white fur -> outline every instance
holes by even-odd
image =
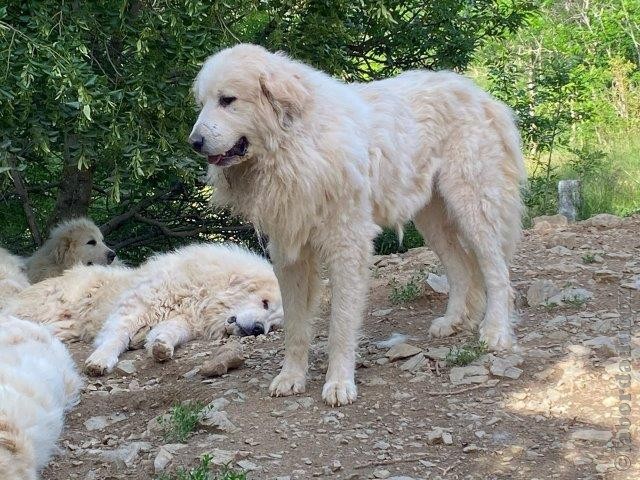
[[[228,205],[269,235],[271,252],[282,290],[285,313],[286,349],[283,369],[270,386],[273,395],[287,395],[304,391],[312,319],[317,302],[318,261],[326,262],[332,283],[332,306],[328,347],[329,363],[323,397],[329,405],[350,404],[356,397],[354,370],[357,336],[365,304],[372,240],[383,225],[399,229],[412,218],[446,267],[452,291],[445,316],[433,322],[430,333],[435,336],[449,335],[465,324],[474,326],[480,318],[480,337],[493,349],[509,348],[513,343],[511,291],[508,266],[521,230],[520,184],[525,175],[519,137],[511,112],[467,79],[452,72],[411,71],[391,79],[365,84],[344,84],[308,66],[253,45],[238,45],[208,58],[194,83],[194,94],[202,109],[189,140],[214,163],[244,135],[250,143],[245,155],[228,158],[224,168],[209,167],[217,203]],[[238,97],[230,106],[220,105],[220,96]]]
[[[0,247],[0,310],[5,306],[9,299],[29,285],[29,282],[25,272],[24,260],[17,256],[11,254],[5,249]]]
[[[81,382],[74,363],[65,346],[43,326],[0,313],[0,478],[15,480],[36,480],[39,472],[48,462],[63,427],[64,413],[77,403]]]
[[[115,258],[115,253],[104,242],[103,236],[99,228],[90,220],[86,218],[77,218],[60,223],[52,230],[48,239],[26,262],[27,275],[31,283],[35,283],[50,277],[61,275],[63,271],[77,264],[90,265],[107,265],[112,263]]]
[[[58,337],[64,340],[95,339],[96,349],[86,362],[88,373],[99,375],[112,369],[123,351],[146,341],[146,347],[156,360],[163,361],[172,357],[175,347],[197,337],[220,338],[229,333],[241,335],[251,333],[258,324],[267,332],[281,325],[283,314],[279,286],[270,263],[264,258],[236,245],[200,244],[182,248],[170,253],[158,254],[136,269],[124,267],[77,266],[56,277],[37,283],[20,293],[7,307],[7,311],[28,319],[48,324]],[[266,309],[263,300],[268,302]]]

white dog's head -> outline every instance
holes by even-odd
[[[193,92],[201,111],[188,140],[195,150],[207,157],[209,164],[221,167],[234,165],[276,149],[279,144],[279,134],[288,131],[301,115],[311,96],[302,79],[301,65],[280,54],[274,54],[256,45],[241,44],[220,52],[207,59],[194,82]]]
[[[225,303],[232,306],[227,310],[226,327],[226,332],[232,335],[245,336],[266,334],[281,327],[284,318],[281,294],[278,283],[274,275],[267,276],[257,273],[249,276],[233,275],[230,281],[229,290],[225,293],[228,297]]]
[[[68,268],[78,263],[86,265],[107,265],[112,263],[117,254],[105,244],[101,231],[92,221],[86,218],[77,218],[60,224],[52,231],[49,239],[46,243],[52,248],[56,262],[62,266]]]

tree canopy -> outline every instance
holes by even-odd
[[[207,205],[210,192],[200,179],[206,165],[190,151],[186,139],[196,115],[190,92],[191,83],[204,59],[219,49],[240,42],[257,43],[275,51],[279,49],[345,80],[362,81],[385,77],[409,68],[464,69],[480,45],[487,40],[516,31],[532,7],[525,0],[403,0],[314,0],[301,2],[296,0],[203,2],[195,0],[109,0],[94,2],[42,0],[10,1],[0,8],[0,221],[0,243],[24,254],[38,245],[54,222],[84,213],[96,220],[115,248],[127,248],[131,259],[196,238],[251,238],[250,228]]]

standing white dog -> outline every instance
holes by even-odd
[[[48,462],[62,429],[65,411],[77,402],[81,382],[73,361],[63,344],[43,326],[0,313],[0,480],[36,480],[38,473]]]
[[[438,337],[450,335],[462,325],[475,326],[484,312],[479,335],[492,349],[510,348],[514,341],[509,264],[522,228],[520,185],[525,175],[518,131],[510,110],[463,77],[450,72],[411,71],[392,79],[349,86],[305,65],[253,45],[240,45],[220,52],[207,60],[194,83],[194,94],[202,109],[189,139],[195,149],[208,157],[217,203],[229,205],[270,236],[270,247],[282,290],[285,314],[286,352],[282,371],[271,384],[272,395],[288,395],[304,391],[313,312],[318,300],[318,261],[327,262],[332,286],[332,306],[328,347],[329,363],[322,397],[330,406],[352,403],[357,395],[354,381],[355,349],[368,288],[367,277],[373,239],[382,224],[400,229],[411,218],[445,265],[451,288],[446,314],[432,323],[430,333]]]

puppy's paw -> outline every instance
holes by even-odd
[[[322,397],[326,404],[332,407],[342,406],[353,403],[357,397],[357,389],[355,383],[351,380],[342,380],[340,381],[327,381],[324,385],[322,393]]]
[[[282,396],[287,396],[304,393],[306,384],[306,375],[302,372],[286,371],[284,370],[274,378],[270,386],[270,392],[271,396],[279,397]]]
[[[118,359],[111,356],[105,355],[97,351],[91,354],[86,360],[84,369],[87,374],[91,376],[101,376],[112,371],[116,364]]]
[[[429,329],[429,335],[436,338],[447,337],[453,335],[456,331],[456,327],[459,323],[452,319],[447,317],[439,317],[433,321]]]
[[[172,358],[174,353],[174,348],[170,345],[161,341],[155,341],[151,346],[150,350],[153,357],[155,361],[159,362],[163,362],[168,360]]]

